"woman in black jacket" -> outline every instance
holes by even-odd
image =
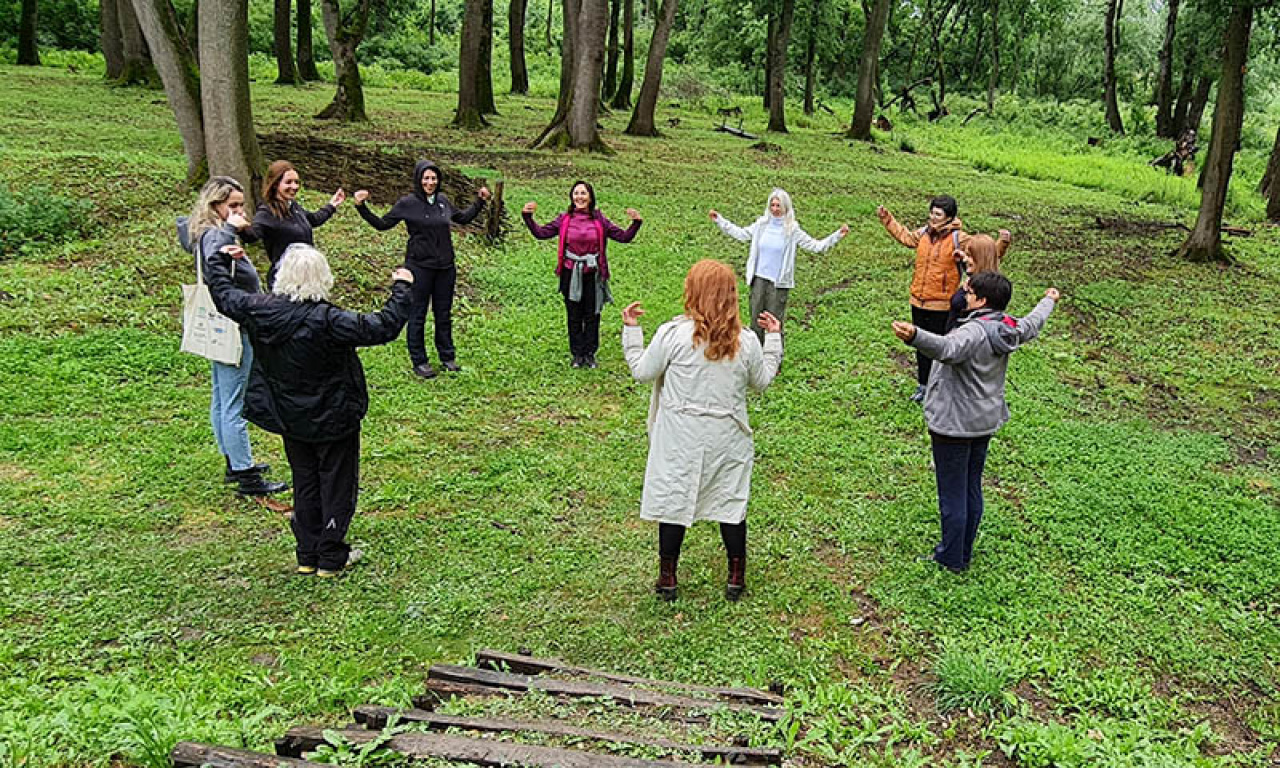
[[[433,162],[422,160],[415,165],[411,193],[400,198],[386,216],[380,217],[368,209],[366,202],[369,192],[359,189],[354,196],[357,211],[364,220],[380,231],[390,230],[403,220],[409,233],[404,265],[414,274],[413,297],[406,335],[407,346],[414,372],[423,378],[434,378],[436,374],[427,357],[424,339],[425,320],[428,307],[432,308],[434,323],[434,341],[442,369],[452,372],[460,371],[452,336],[451,312],[457,273],[450,229],[452,224],[466,224],[477,216],[490,196],[489,190],[482,186],[474,203],[466,210],[457,210],[439,188],[441,172]]]
[[[369,405],[364,373],[355,348],[392,342],[407,318],[413,274],[403,268],[393,271],[391,294],[382,311],[362,315],[337,308],[327,300],[334,279],[324,255],[309,245],[297,244],[286,250],[272,294],[251,294],[233,286],[227,265],[242,251],[238,246],[229,246],[206,256],[206,276],[212,298],[220,312],[238,322],[252,340],[255,353],[244,412],[248,419],[262,428],[281,435],[293,475],[294,495],[293,531],[296,539],[297,573],[332,577],[363,554],[350,548],[344,539],[356,507],[360,426]]]
[[[255,212],[251,236],[245,238],[248,242],[261,241],[266,251],[270,264],[267,276],[268,291],[273,285],[280,261],[286,249],[294,243],[314,244],[313,229],[321,226],[330,219],[347,197],[342,187],[333,194],[329,203],[313,212],[308,211],[299,204],[296,199],[300,186],[299,174],[289,161],[278,160],[270,164],[262,185],[261,203]]]

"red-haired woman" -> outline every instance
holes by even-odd
[[[638,301],[622,310],[624,355],[636,381],[655,381],[648,417],[649,449],[640,517],[659,523],[660,577],[655,589],[663,600],[674,600],[677,594],[676,564],[687,527],[697,520],[718,521],[728,560],[727,600],[738,600],[745,589],[746,541],[746,514],[754,452],[746,405],[747,390],[765,390],[776,374],[783,353],[779,320],[767,311],[757,319],[765,334],[763,349],[755,334],[741,325],[736,275],[727,264],[705,259],[692,266],[684,282],[684,314],[660,326],[647,349],[637,320],[644,313]]]
[[[252,234],[264,245],[270,264],[267,278],[268,290],[273,286],[280,260],[288,246],[298,242],[314,246],[313,229],[327,222],[347,197],[342,187],[333,194],[329,203],[313,212],[306,211],[296,200],[300,185],[299,174],[288,160],[278,160],[270,164],[261,189],[261,201],[254,215]]]

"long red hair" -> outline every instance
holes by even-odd
[[[278,192],[279,185],[286,173],[290,171],[296,171],[295,167],[287,160],[276,160],[269,165],[262,187],[262,200],[279,219],[286,219],[289,214],[289,208],[283,201],[279,199]]]
[[[710,259],[697,262],[690,269],[684,284],[684,313],[696,323],[692,341],[695,346],[705,343],[704,354],[708,360],[734,359],[738,351],[742,327],[739,315],[739,300],[736,275],[726,263]]]

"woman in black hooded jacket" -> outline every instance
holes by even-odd
[[[414,167],[412,193],[400,198],[385,216],[379,217],[367,208],[368,190],[358,190],[354,196],[358,213],[368,224],[381,231],[390,230],[403,220],[409,233],[404,265],[414,274],[412,300],[406,334],[406,341],[414,372],[423,378],[431,379],[437,375],[428,360],[424,338],[425,320],[428,307],[432,308],[434,323],[434,341],[442,369],[454,372],[459,371],[452,335],[451,313],[457,273],[450,229],[452,224],[466,224],[477,216],[490,196],[489,190],[482,186],[474,203],[466,210],[457,210],[439,188],[441,171],[433,162],[422,160]]]

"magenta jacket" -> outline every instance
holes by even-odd
[[[606,254],[607,240],[611,239],[620,243],[629,243],[634,239],[642,223],[640,220],[634,220],[626,231],[610,221],[598,209],[593,212],[593,217],[600,233],[600,241],[598,255],[598,263],[602,279],[609,280],[610,274]],[[545,225],[539,225],[534,220],[532,214],[523,214],[523,218],[531,234],[538,239],[548,239],[559,236],[555,274],[559,275],[566,266],[565,243],[565,236],[568,226],[568,213],[562,212],[552,221]]]

